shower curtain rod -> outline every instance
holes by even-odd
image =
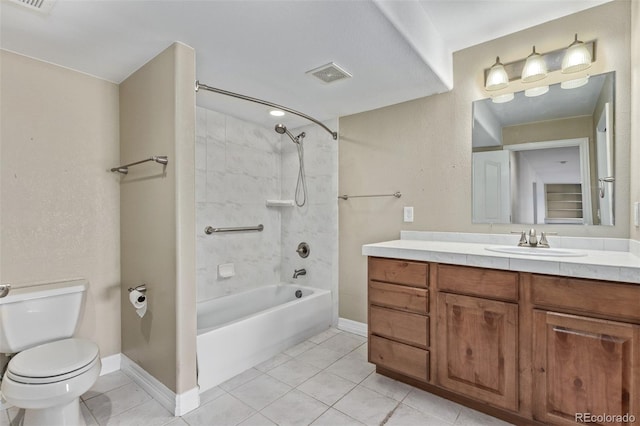
[[[301,117],[314,123],[321,127],[331,134],[333,139],[337,140],[338,135],[318,120],[304,113],[273,103],[267,101],[220,89],[209,86],[201,83],[197,80],[195,83],[195,89],[196,93],[201,88],[205,90],[228,96],[229,96],[256,103],[272,107]]]

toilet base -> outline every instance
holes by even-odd
[[[26,409],[24,416],[23,426],[61,425],[68,426],[86,426],[86,423],[80,409],[79,397],[72,400],[72,401],[65,405],[52,407],[43,409]]]

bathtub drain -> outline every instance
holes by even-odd
[[[295,294],[296,298],[301,298],[302,296],[302,291],[300,290],[296,290]]]

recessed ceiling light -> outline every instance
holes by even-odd
[[[285,115],[285,112],[280,110],[272,110],[268,113],[270,113],[270,115],[277,117],[281,117]]]

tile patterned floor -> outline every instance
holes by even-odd
[[[181,417],[175,417],[123,373],[119,371],[100,377],[94,387],[82,396],[81,408],[88,426],[120,425],[169,426],[236,426],[306,425],[321,426],[383,425],[389,426],[509,425],[502,421],[375,373],[373,365],[367,362],[366,338],[331,328],[244,372],[202,395],[199,408]],[[0,410],[0,426],[19,426],[23,415],[19,409]]]

